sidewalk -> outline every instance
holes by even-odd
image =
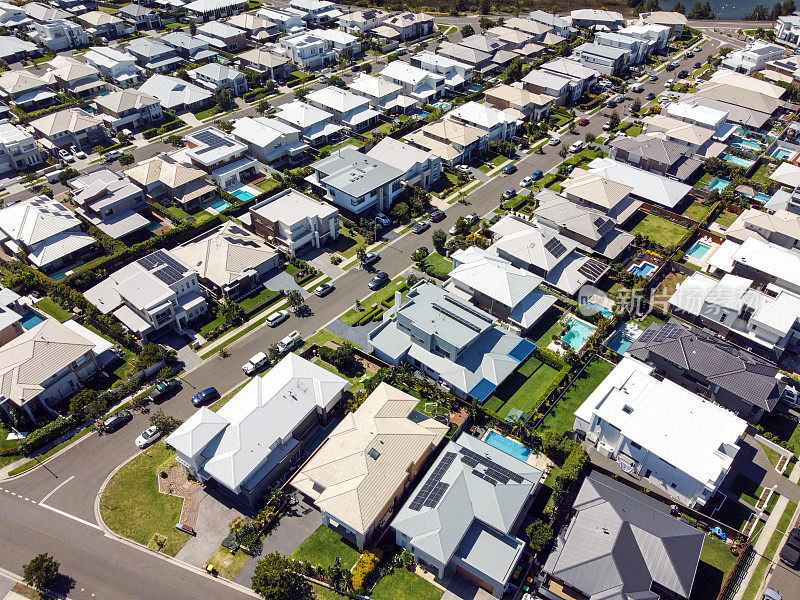
[[[741,600],[748,585],[761,559],[782,515],[788,504],[788,500],[783,496],[780,496],[775,506],[765,524],[753,547],[755,551],[753,558],[734,596],[734,600]]]

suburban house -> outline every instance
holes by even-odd
[[[445,87],[448,92],[452,92],[459,91],[470,85],[473,79],[473,67],[448,57],[444,56],[426,50],[411,56],[410,65],[445,77]]]
[[[572,28],[569,19],[551,14],[541,10],[534,10],[528,16],[528,20],[544,25],[552,29],[554,33],[565,38],[569,38],[572,32]]]
[[[248,6],[247,0],[195,0],[184,5],[183,7],[193,21],[197,22],[208,21],[213,21],[236,14]]]
[[[0,26],[1,26],[7,29],[15,29],[30,24],[31,20],[25,10],[21,7],[3,1],[0,5]]]
[[[339,232],[339,211],[329,204],[318,201],[293,189],[288,189],[250,207],[248,216],[244,214],[241,218],[251,231],[271,244],[284,250],[290,255],[294,255],[297,251],[308,246],[318,249],[328,242],[337,239]]]
[[[100,370],[93,351],[95,343],[83,337],[64,324],[53,318],[46,318],[44,321],[23,332],[0,347],[0,378],[3,382],[2,394],[0,394],[0,407],[11,417],[13,407],[23,410],[33,423],[38,423],[35,412],[44,411],[53,416],[58,416],[53,406],[82,389],[85,382]]]
[[[333,123],[333,114],[324,110],[321,110],[298,100],[280,106],[278,111],[272,115],[276,120],[299,130],[303,139],[316,148],[339,140],[344,127]]]
[[[726,240],[718,250],[719,256],[712,256],[709,260],[710,272],[718,275],[731,274],[753,280],[757,286],[773,294],[784,289],[800,296],[800,273],[796,270],[800,265],[800,255],[780,245],[750,236],[740,244],[733,241]]]
[[[345,32],[353,35],[364,34],[381,25],[392,14],[376,8],[369,8],[348,13],[338,17],[339,29]]]
[[[449,441],[392,522],[397,545],[414,555],[414,559],[440,580],[457,573],[500,599],[528,543],[517,537],[538,490],[542,471],[470,435],[462,434],[454,441]]]
[[[448,119],[478,128],[487,133],[489,142],[509,140],[515,137],[523,122],[517,117],[482,103],[470,101],[455,108],[448,112]]]
[[[800,216],[796,213],[783,209],[778,210],[773,213],[765,212],[755,208],[750,208],[741,212],[736,219],[725,231],[726,239],[740,244],[751,237],[789,249],[800,249]]]
[[[604,211],[572,201],[550,190],[546,189],[536,194],[535,199],[538,204],[534,212],[539,224],[552,228],[562,236],[578,242],[578,247],[585,252],[597,254],[616,261],[630,248],[634,240],[633,235],[616,227],[617,222]]]
[[[715,131],[714,138],[721,138],[727,137],[729,128],[731,131],[737,127],[727,123],[729,112],[725,110],[720,110],[699,104],[697,100],[691,100],[672,103],[666,106],[664,111],[666,115],[675,119],[711,129]]]
[[[216,195],[217,188],[207,181],[205,171],[191,165],[183,164],[164,154],[144,161],[123,172],[130,180],[143,189],[149,198],[165,204],[177,204],[185,210],[194,211],[201,208],[205,202]]]
[[[160,101],[156,98],[138,90],[119,90],[104,96],[99,96],[94,102],[97,116],[115,133],[125,129],[135,130],[141,128],[151,127],[163,120],[163,112]]]
[[[774,28],[775,36],[777,40],[793,46],[797,46],[800,39],[800,16],[792,14],[792,15],[779,16],[776,21]]]
[[[177,69],[179,65],[183,64],[183,59],[177,56],[174,47],[152,38],[145,37],[132,40],[126,48],[127,52],[135,57],[138,65],[142,67],[161,74]]]
[[[499,84],[485,91],[484,95],[486,104],[522,119],[528,119],[532,122],[538,122],[548,117],[553,103],[553,98],[542,94],[537,94],[518,87],[506,84]]]
[[[434,102],[445,95],[445,77],[427,70],[415,67],[399,60],[389,63],[378,75],[383,79],[402,87],[404,94],[424,103]]]
[[[352,59],[360,55],[362,51],[361,44],[357,37],[337,29],[318,29],[314,31],[316,36],[322,38],[328,42],[328,47],[334,51],[339,58],[347,58]]]
[[[139,91],[158,99],[164,109],[179,111],[185,110],[190,111],[198,111],[212,104],[213,98],[213,93],[204,88],[175,77],[161,74],[154,74],[138,88]]]
[[[643,204],[631,197],[633,187],[605,177],[597,173],[582,170],[573,172],[562,184],[562,194],[570,201],[602,212],[617,224],[625,224]]]
[[[306,179],[323,198],[351,213],[359,215],[370,211],[379,212],[388,211],[394,200],[403,192],[402,177],[404,173],[399,169],[365,155],[349,147],[334,151],[330,156],[309,165],[314,172]]]
[[[579,242],[561,235],[555,230],[539,223],[522,220],[516,217],[506,215],[490,228],[494,240],[488,251],[506,260],[515,266],[529,271],[544,278],[547,283],[557,288],[569,296],[575,296],[584,285],[597,283],[609,269],[608,265],[578,252]]]
[[[492,54],[483,51],[447,41],[443,41],[438,45],[436,54],[469,66],[473,69],[473,74],[476,73],[481,76],[489,76],[500,67],[492,61]]]
[[[103,121],[80,108],[70,108],[49,114],[29,122],[39,143],[54,154],[58,149],[68,148],[73,145],[79,148],[91,149],[100,142],[106,139],[106,133],[102,125]]]
[[[573,55],[582,65],[595,70],[605,75],[610,75],[617,76],[627,65],[630,52],[628,49],[594,43],[584,43],[579,46],[573,51]]]
[[[554,546],[543,567],[544,582],[537,592],[546,600],[561,600],[565,597],[580,598],[664,597],[685,600],[691,595],[705,538],[704,532],[670,515],[670,507],[636,490],[597,472],[592,472],[584,480],[573,503],[569,522],[557,535]]]
[[[444,288],[456,295],[464,296],[476,306],[501,320],[510,324],[512,330],[520,336],[531,329],[548,311],[556,301],[556,297],[541,290],[542,278],[528,271],[512,266],[510,262],[473,245],[465,250],[458,250],[452,254],[453,268]]]
[[[245,31],[248,38],[255,42],[262,43],[267,41],[278,35],[278,29],[275,23],[261,16],[247,13],[240,13],[228,19],[227,24]]]
[[[663,175],[681,181],[688,181],[698,170],[703,164],[702,160],[693,157],[692,152],[684,145],[671,140],[645,134],[641,134],[636,137],[616,137],[608,144],[611,148],[610,155],[612,159],[634,165],[641,169]]]
[[[60,18],[44,22],[36,22],[32,24],[34,31],[30,36],[50,49],[57,52],[85,46],[90,43],[89,37],[83,27],[64,18]]]
[[[208,42],[209,46],[215,49],[230,53],[234,53],[247,47],[248,43],[246,37],[246,32],[239,28],[217,21],[211,21],[200,26],[197,30],[197,38]]]
[[[362,550],[381,532],[385,530],[408,485],[414,481],[427,459],[444,439],[448,426],[415,411],[418,399],[383,382],[363,402],[359,408],[344,417],[289,482],[290,486],[310,499],[322,514],[322,522]]]
[[[44,162],[44,156],[39,148],[33,135],[19,125],[13,125],[4,119],[0,124],[0,173],[12,170],[18,171],[36,168]]]
[[[692,189],[689,185],[657,174],[648,172],[628,164],[608,158],[595,158],[589,165],[589,171],[609,180],[622,184],[631,188],[630,195],[633,199],[642,201],[672,209],[682,201]]]
[[[126,328],[144,344],[154,337],[170,329],[181,333],[189,327],[189,323],[207,311],[207,304],[200,287],[196,271],[175,257],[169,250],[161,249],[132,262],[111,274],[105,279],[85,292],[85,297],[103,314],[113,313]]]
[[[626,62],[631,65],[635,65],[644,61],[652,50],[652,44],[650,40],[640,39],[633,36],[627,35],[623,32],[618,33],[612,32],[596,32],[594,38],[594,45],[604,46],[624,50],[627,54]]]
[[[616,33],[631,39],[639,40],[645,43],[647,54],[653,54],[662,53],[667,49],[671,35],[671,30],[669,26],[654,24],[646,24],[644,25],[632,25],[619,29]],[[594,35],[600,35],[607,40],[610,33],[604,32],[598,32]]]
[[[472,398],[482,403],[502,384],[535,349],[534,343],[494,326],[499,319],[479,309],[459,295],[423,280],[412,287],[404,300],[396,293],[394,305],[381,324],[369,334],[369,340],[377,357],[396,367],[405,362],[410,363],[460,398]]]
[[[186,134],[184,138],[185,148],[169,154],[173,159],[196,167],[207,173],[210,177],[221,189],[225,190],[246,182],[254,177],[258,172],[258,162],[246,154],[248,150],[247,145],[237,141],[231,136],[213,127],[209,127]]]
[[[102,77],[112,79],[119,86],[126,87],[140,83],[144,79],[145,73],[143,69],[136,64],[136,58],[131,54],[107,47],[92,47],[83,56],[87,63],[97,69]]]
[[[309,105],[332,114],[334,122],[344,126],[353,131],[358,132],[370,129],[376,125],[380,117],[380,113],[370,108],[368,99],[342,88],[331,86],[313,91],[306,96],[306,100]]]
[[[303,69],[309,70],[320,69],[338,60],[337,53],[329,47],[328,41],[312,32],[308,31],[282,37],[278,40],[284,55],[294,64]]]
[[[254,507],[278,477],[286,473],[303,449],[303,440],[321,424],[326,424],[331,414],[350,385],[346,380],[290,352],[262,377],[255,377],[216,412],[203,406],[165,439],[166,443],[177,451],[177,459],[188,474],[202,482],[213,480],[249,507]]]
[[[414,13],[406,11],[390,16],[383,21],[382,25],[395,30],[398,35],[397,40],[401,42],[418,39],[434,33],[434,22],[432,17],[423,13]]]
[[[349,84],[348,88],[351,92],[368,99],[372,108],[382,111],[388,110],[397,105],[396,99],[403,94],[403,87],[381,78],[362,73]],[[411,101],[416,105],[416,101]]]
[[[473,126],[464,124],[448,118],[444,118],[428,124],[404,137],[404,141],[441,158],[443,164],[450,166],[469,163],[485,154],[488,150],[488,133]]]
[[[645,117],[643,120],[648,136],[668,140],[681,145],[690,153],[700,154],[706,156],[713,156],[718,155],[721,149],[720,145],[713,142],[715,131],[706,127],[676,119],[666,115],[659,114]]]
[[[714,73],[711,79],[699,85],[695,95],[701,98],[728,105],[737,106],[746,110],[745,114],[756,112],[768,117],[782,107],[784,103],[781,99],[786,92],[785,88],[727,69],[721,69]],[[737,114],[732,109],[728,121],[740,121]],[[754,125],[746,121],[746,125]]]
[[[623,471],[637,475],[681,504],[691,508],[701,508],[715,493],[729,472],[748,424],[732,412],[689,391],[672,381],[652,376],[654,368],[626,355],[575,412],[574,431],[581,432],[600,454],[618,462]]]
[[[108,84],[99,77],[99,71],[90,65],[65,55],[58,55],[48,63],[54,68],[42,76],[42,80],[47,84],[63,92],[70,93],[80,99],[93,98],[109,88]]]
[[[64,10],[38,2],[27,2],[23,7],[26,14],[34,21],[32,25],[39,23],[45,23],[60,19],[68,19],[74,15]]]
[[[570,11],[571,22],[574,27],[595,30],[609,30],[614,31],[625,25],[625,20],[622,13],[604,10],[590,9],[579,9]]]
[[[648,13],[640,13],[640,19],[643,24],[666,26],[670,28],[671,36],[677,38],[681,38],[687,25],[687,18],[683,13],[672,11],[655,11]]]
[[[373,158],[396,168],[405,173],[401,179],[403,184],[413,186],[415,185],[426,190],[440,179],[442,174],[442,162],[441,157],[420,149],[387,136],[382,139],[367,153],[368,157]]]
[[[47,84],[40,78],[25,70],[13,70],[0,73],[0,96],[4,101],[25,111],[30,112],[56,103],[57,94],[48,88]]]
[[[174,31],[161,37],[162,42],[173,47],[178,55],[185,59],[194,62],[199,62],[212,59],[217,55],[216,51],[210,50],[209,40],[190,35],[182,31]]]
[[[161,20],[158,13],[151,8],[138,4],[130,4],[121,7],[117,15],[120,18],[125,22],[133,26],[137,29],[159,29],[161,26]]]
[[[26,312],[27,308],[22,306],[19,301],[22,298],[12,290],[4,287],[0,287],[0,347],[21,335],[28,330],[21,325],[22,315]]]
[[[248,91],[248,83],[245,74],[233,68],[214,62],[202,65],[194,69],[187,71],[188,76],[199,85],[214,93],[218,92],[225,89],[230,90],[234,97],[241,96]]]
[[[328,23],[335,20],[344,14],[334,3],[327,0],[291,0],[289,6],[293,9],[307,13],[303,18],[307,23],[312,24]]]
[[[557,58],[541,65],[538,69],[531,70],[522,80],[523,88],[534,93],[554,96],[556,105],[559,105],[576,101],[583,93],[592,89],[599,80],[600,74],[597,70],[583,65],[579,62],[568,58]]]
[[[242,69],[249,70],[262,75],[263,77],[279,82],[284,81],[288,78],[290,71],[289,59],[269,51],[256,48],[237,55],[236,59]]]
[[[124,21],[118,17],[114,15],[95,10],[82,14],[77,17],[78,22],[83,25],[91,36],[99,36],[104,37],[108,40],[115,39],[121,36],[125,33],[125,28]]]
[[[276,119],[270,119],[263,117],[244,117],[234,121],[233,137],[238,141],[247,145],[250,154],[263,164],[275,167],[285,164],[294,164],[306,156],[309,146],[300,140],[300,131],[294,127],[286,124]]]
[[[135,235],[148,232],[150,221],[139,213],[144,210],[149,210],[143,191],[126,177],[107,168],[103,168],[71,180],[69,184],[73,191],[73,202],[77,207],[76,212],[82,216],[108,236],[118,240],[128,239]]]
[[[764,69],[768,61],[776,60],[782,58],[786,52],[786,48],[776,44],[768,43],[760,40],[756,40],[749,43],[743,48],[729,53],[722,61],[722,67],[730,69],[737,72],[749,75],[756,71]]]
[[[281,8],[273,6],[266,6],[259,9],[255,14],[275,24],[280,32],[288,33],[300,31],[305,29],[305,24],[302,18],[304,12],[289,8]]]
[[[11,256],[25,254],[28,262],[41,271],[47,273],[72,264],[81,256],[85,257],[96,241],[93,237],[82,231],[80,220],[68,209],[56,200],[43,196],[38,196],[0,208],[0,242]]]
[[[0,59],[8,63],[12,63],[20,61],[24,59],[38,57],[43,54],[42,49],[36,44],[27,40],[23,40],[15,36],[0,36]]]
[[[654,367],[656,373],[707,399],[711,400],[732,411],[745,420],[756,424],[765,412],[773,412],[784,388],[776,378],[778,367],[754,355],[739,349],[715,337],[673,318],[666,324],[652,323],[642,335],[636,339],[626,355],[637,359]]]
[[[192,265],[196,271],[201,284],[219,299],[235,300],[264,288],[259,284],[266,274],[281,266],[280,255],[261,239],[247,231],[233,221],[229,221],[181,245],[171,249],[171,253],[185,264]]]

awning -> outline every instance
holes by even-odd
[[[184,204],[208,194],[216,191],[216,187],[208,183],[205,180],[199,179],[187,185],[193,186],[186,191],[183,195],[179,196],[176,195],[175,199],[179,202]]]
[[[152,330],[151,325],[145,321],[131,309],[128,306],[124,305],[113,312],[114,316],[132,332],[142,335],[147,333]]]
[[[80,84],[70,90],[74,93],[80,93],[85,91],[99,89],[103,89],[106,85],[104,81],[100,80],[95,80],[86,83]]]

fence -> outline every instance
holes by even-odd
[[[725,581],[721,590],[717,597],[717,600],[730,600],[738,589],[747,570],[755,555],[754,549],[748,541],[745,547],[740,554],[736,561],[733,568]]]

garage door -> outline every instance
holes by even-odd
[[[485,582],[473,574],[465,570],[461,567],[457,567],[457,573],[487,592],[493,593],[493,586]]]

